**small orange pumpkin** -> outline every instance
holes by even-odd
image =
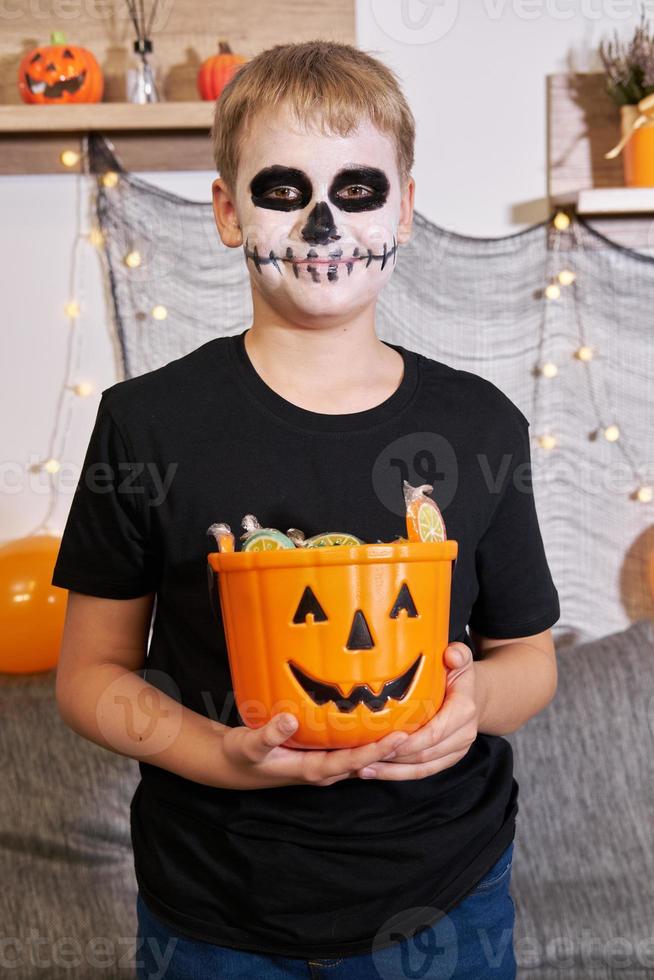
[[[219,41],[219,49],[218,53],[206,59],[199,69],[197,77],[197,87],[202,100],[216,100],[226,85],[238,70],[248,59],[240,54],[232,53],[230,46],[227,42]]]
[[[344,748],[376,741],[393,730],[411,732],[425,724],[440,708],[445,695],[446,671],[443,656],[448,643],[452,562],[457,556],[457,541],[411,542],[316,548],[210,553],[208,559],[213,589],[218,588],[236,702],[243,723],[257,729],[275,714],[288,711],[298,719],[298,729],[284,744],[299,748]]]
[[[64,35],[60,32],[52,32],[50,45],[37,47],[29,51],[21,60],[18,73],[18,88],[22,100],[29,104],[97,103],[102,99],[104,80],[100,66],[91,52],[82,47],[66,44]]]

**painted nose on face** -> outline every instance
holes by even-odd
[[[362,610],[357,610],[354,615],[346,646],[347,650],[353,650],[372,649],[374,644],[366,619]]]
[[[318,202],[310,213],[306,224],[302,231],[302,236],[305,241],[310,244],[325,244],[339,239],[330,209],[326,202]]]

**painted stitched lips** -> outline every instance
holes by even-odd
[[[350,255],[345,255],[342,249],[338,248],[324,255],[320,255],[315,249],[309,249],[305,256],[295,255],[291,247],[287,248],[284,255],[277,255],[271,250],[267,256],[259,254],[257,246],[250,248],[248,239],[244,246],[246,258],[252,260],[258,272],[262,273],[262,266],[271,264],[282,274],[281,264],[286,263],[290,264],[297,279],[299,275],[299,270],[304,267],[310,274],[314,281],[320,281],[320,272],[326,271],[328,281],[335,281],[338,277],[338,270],[345,266],[349,277],[356,263],[364,262],[367,269],[373,262],[379,263],[379,269],[383,270],[386,264],[392,259],[394,265],[396,261],[397,245],[394,235],[391,249],[384,242],[381,254],[376,254],[370,249],[355,247]]]

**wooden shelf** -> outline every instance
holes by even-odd
[[[198,100],[185,102],[164,102],[140,105],[136,104],[103,102],[92,104],[45,105],[36,104],[8,105],[0,106],[0,134],[38,134],[99,132],[158,130],[209,130],[213,120],[214,102]]]
[[[636,215],[651,214],[654,210],[654,187],[614,187],[610,188],[596,188],[579,191],[576,207],[577,213],[592,215]]]
[[[105,134],[122,166],[128,171],[140,171],[215,170],[210,137],[210,131],[213,120],[214,102],[199,100],[193,101],[163,102],[145,105],[115,102],[60,105],[0,105],[0,174],[76,173],[82,169],[82,160],[73,167],[64,166],[60,156],[64,150],[77,150],[81,155],[83,135],[93,132]]]
[[[652,214],[654,210],[654,187],[631,187],[617,186],[615,187],[589,188],[573,193],[555,195],[551,203],[556,207],[573,207],[576,213],[584,215],[616,215],[630,215],[635,216]]]

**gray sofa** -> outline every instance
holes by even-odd
[[[523,980],[643,980],[654,975],[654,629],[651,620],[640,620],[623,632],[583,645],[558,649],[559,685],[555,701],[510,738],[521,795],[511,888],[516,908],[515,950]],[[19,980],[133,976],[136,889],[129,836],[129,804],[138,779],[138,764],[77,736],[60,721],[54,698],[54,673],[18,677],[0,674],[0,755],[4,782],[0,805],[0,974]]]

